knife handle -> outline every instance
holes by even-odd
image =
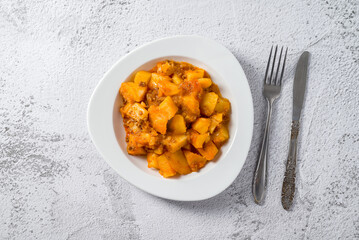
[[[297,157],[297,139],[299,131],[299,121],[292,121],[291,134],[290,144],[288,157],[286,167],[282,190],[282,205],[285,210],[289,210],[292,204],[294,196],[295,190],[296,167]]]

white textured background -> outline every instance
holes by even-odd
[[[48,1],[0,0],[0,239],[340,239],[359,239],[359,1],[330,0],[312,1],[281,0],[277,1],[175,1],[171,0],[139,1],[121,0]],[[119,177],[102,159],[92,144],[87,131],[86,118],[87,103],[98,81],[114,62],[134,48],[155,39],[179,34],[196,34],[214,39],[231,50],[242,65],[247,76],[253,97],[255,112],[254,136],[249,154],[243,169],[234,183],[226,191],[211,199],[200,202],[177,202],[160,199],[136,189]],[[270,147],[269,188],[265,206],[258,206],[253,203],[251,192],[252,177],[263,129],[265,106],[261,93],[261,85],[269,50],[272,43],[290,47],[284,89],[275,107]],[[312,53],[307,92],[300,137],[298,172],[298,188],[294,209],[290,213],[283,210],[280,201],[280,193],[288,148],[292,103],[292,82],[297,59],[304,49]]]

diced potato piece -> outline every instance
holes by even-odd
[[[172,79],[175,84],[179,84],[183,82],[183,79],[177,75],[175,73],[173,77],[172,78]]]
[[[161,92],[166,96],[170,96],[178,94],[180,91],[179,87],[174,83],[173,83],[168,80],[162,80],[158,81],[158,86]]]
[[[210,160],[214,159],[215,155],[218,153],[218,149],[215,144],[211,141],[210,141],[206,143],[203,148],[199,148],[197,149],[199,152],[205,159]]]
[[[139,143],[152,148],[154,146],[158,144],[158,134],[154,131],[153,133],[143,132],[140,133],[140,138],[138,140]]]
[[[193,172],[197,172],[200,169],[204,167],[207,162],[207,160],[201,156],[192,152],[184,150],[183,152],[187,160],[189,166]]]
[[[212,119],[211,120],[211,124],[209,128],[209,133],[212,134],[213,133],[215,129],[219,124],[218,122]]]
[[[165,145],[169,152],[175,152],[177,151],[187,144],[187,136],[184,134],[180,134],[182,135],[171,135],[167,136],[163,141],[164,146]]]
[[[147,154],[146,150],[142,147],[139,147],[133,146],[129,144],[127,146],[127,152],[131,155],[145,155]]]
[[[136,73],[134,80],[135,83],[140,85],[141,86],[147,86],[147,85],[151,78],[152,74],[152,73],[145,71],[140,71]]]
[[[198,116],[192,114],[187,112],[182,112],[182,114],[186,122],[186,123],[190,123],[195,121],[198,117]]]
[[[120,89],[120,93],[126,101],[131,103],[134,102],[141,102],[144,98],[147,91],[147,87],[142,87],[137,84],[133,82],[124,82],[123,84],[122,82]]]
[[[209,135],[208,133],[202,134],[200,134],[195,131],[191,131],[190,133],[190,137],[191,143],[195,148],[202,148],[205,141]]]
[[[159,106],[159,110],[163,112],[163,113],[167,118],[167,120],[169,120],[175,115],[178,110],[178,108],[175,104],[170,96],[167,96]]]
[[[123,115],[123,116],[127,116],[138,121],[141,120],[147,120],[148,116],[148,112],[142,105],[138,103],[133,103],[135,104],[128,103],[125,107],[120,110]]]
[[[177,113],[171,120],[169,124],[169,130],[175,134],[179,134],[187,132],[186,131],[186,124],[183,116],[178,114]]]
[[[165,134],[167,130],[167,126],[168,118],[164,113],[165,112],[161,111],[159,107],[153,105],[148,109],[150,122],[152,126],[156,131],[162,133],[160,134]]]
[[[198,132],[202,134],[206,133],[207,132],[209,127],[211,123],[211,119],[207,118],[199,118],[192,124],[192,128]]]
[[[228,99],[224,98],[219,98],[216,106],[214,110],[216,111],[214,112],[226,114],[228,111],[229,113],[230,107],[230,103]]]
[[[135,98],[133,99],[137,102],[139,102],[143,101],[147,92],[147,87],[144,87],[138,86],[136,90],[136,94],[137,94]]]
[[[221,113],[217,113],[219,114],[215,114],[211,116],[211,124],[209,128],[209,132],[212,134],[217,126],[223,121],[223,114]]]
[[[199,78],[198,81],[202,88],[207,88],[211,86],[212,82],[210,78]]]
[[[157,159],[159,155],[158,155],[155,153],[148,153],[147,156],[148,168],[154,168],[159,169],[158,163]]]
[[[163,177],[167,178],[173,176],[175,176],[177,174],[176,172],[171,166],[165,154],[162,155],[157,158],[157,159],[159,170],[160,168],[159,172]]]
[[[217,127],[216,131],[214,131],[212,138],[213,142],[218,146],[222,145],[223,143],[229,139],[229,134],[227,126],[225,126],[222,124]]]
[[[167,158],[171,167],[177,172],[183,175],[191,173],[191,170],[183,153],[182,150],[180,150],[173,153],[166,153]]]
[[[193,97],[198,98],[201,94],[203,90],[203,89],[199,83],[200,82],[196,79],[191,79],[193,80],[185,80],[180,86],[182,90],[182,94],[183,96],[188,95],[195,96]]]
[[[129,109],[131,108],[132,104],[131,103],[127,103],[126,105],[120,108],[120,112],[123,118],[125,117]]]
[[[163,81],[168,80],[166,81],[171,81],[171,78],[168,76],[164,76],[156,73],[152,73],[151,79],[150,80],[148,84],[148,86],[151,90],[152,89],[158,88],[158,85],[159,81]]]
[[[202,113],[207,116],[211,116],[214,111],[215,108],[217,103],[218,97],[219,96],[215,93],[213,92],[209,92],[205,94],[204,95],[200,104],[201,113]]]
[[[128,134],[129,145],[142,147],[143,146],[151,147],[152,148],[156,145],[157,145],[159,141],[158,134],[154,131],[150,133],[148,132],[143,132],[139,131],[141,132]]]
[[[212,119],[218,122],[219,123],[221,123],[223,120],[223,114],[221,113],[217,113],[219,114],[215,114],[211,116],[211,120]]]
[[[148,109],[150,122],[152,126],[154,129],[162,134],[165,134],[167,130],[167,124],[168,120],[172,118],[178,110],[177,106],[174,103],[172,99],[168,95],[159,106],[153,106],[153,105]]]
[[[134,96],[134,101],[139,102],[143,101],[147,92],[147,87],[144,87],[137,85],[135,89],[135,92],[133,96]]]
[[[154,150],[154,154],[155,153],[159,155],[163,154],[164,150],[164,148],[162,144]]]
[[[195,69],[197,70],[192,70],[186,71],[186,75],[188,80],[203,78],[204,74],[204,70],[202,69]]]
[[[182,101],[182,109],[187,115],[191,115],[195,117],[194,121],[200,114],[199,101],[193,96],[183,96]]]
[[[174,68],[173,64],[172,64],[167,61],[165,62],[161,62],[157,64],[157,73],[158,73],[169,76],[170,75],[174,72]]]

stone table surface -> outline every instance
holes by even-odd
[[[345,1],[324,0],[314,1],[279,0],[275,1],[214,1],[181,1],[167,0],[141,1],[127,0],[49,1],[1,0],[0,5],[0,231],[0,239],[359,239],[359,4],[357,0]],[[161,37],[194,34],[214,39],[228,48],[237,58],[246,73],[253,97],[254,109],[254,129],[251,147],[243,169],[233,184],[222,193],[208,200],[197,202],[179,202],[160,199],[135,188],[116,174],[103,160],[92,143],[87,130],[86,115],[88,101],[98,81],[114,62],[130,51],[143,44]],[[253,202],[251,191],[252,177],[262,135],[266,108],[261,92],[261,85],[269,50],[272,43],[290,47],[282,94],[275,107],[270,142],[269,186],[265,205],[259,206]],[[303,111],[298,161],[298,187],[293,211],[283,211],[280,200],[281,188],[288,147],[292,105],[292,85],[296,61],[304,50],[312,52],[305,106]]]

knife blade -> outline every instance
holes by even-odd
[[[282,189],[282,205],[285,210],[289,210],[292,205],[295,191],[296,164],[297,158],[297,140],[299,132],[299,122],[303,105],[306,86],[309,60],[310,53],[305,51],[300,57],[297,64],[296,71],[294,79],[293,88],[293,108],[292,119],[291,134],[289,150],[287,161],[285,174]]]
[[[306,88],[307,74],[309,58],[309,52],[305,51],[300,57],[298,62],[294,79],[293,88],[293,113],[292,120],[295,121],[299,121],[303,104],[305,89]]]

